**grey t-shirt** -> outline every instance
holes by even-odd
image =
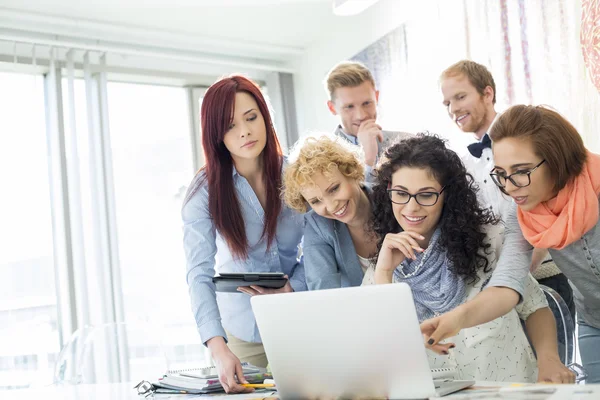
[[[578,319],[593,327],[600,329],[600,219],[594,227],[579,239],[561,250],[549,249],[549,252],[556,264],[571,282],[573,290]],[[517,206],[513,204],[506,217],[506,232],[501,254],[496,268],[488,286],[505,287],[511,288],[519,293],[522,300],[533,248],[524,237],[519,225],[516,212]]]

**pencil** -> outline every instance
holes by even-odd
[[[241,386],[255,388],[266,388],[275,387],[275,384],[251,384],[247,383],[249,384],[241,384]]]

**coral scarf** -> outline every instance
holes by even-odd
[[[542,202],[530,211],[526,212],[518,208],[518,220],[524,236],[531,245],[537,248],[543,248],[562,249],[579,239],[597,224],[599,217],[600,169],[600,155],[595,154],[588,151],[586,164],[584,165],[582,173],[558,193],[556,197],[546,202]]]

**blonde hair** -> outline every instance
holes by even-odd
[[[479,94],[483,96],[485,88],[488,86],[492,87],[494,93],[493,98],[493,104],[496,104],[496,86],[492,75],[488,69],[483,65],[470,60],[461,60],[444,70],[440,76],[440,82],[447,78],[462,75],[468,79],[471,84],[475,87]]]
[[[310,136],[300,141],[295,145],[290,157],[291,161],[285,171],[283,181],[283,194],[284,200],[289,207],[300,212],[306,212],[308,208],[306,201],[300,192],[304,189],[315,184],[312,178],[315,174],[321,173],[328,176],[337,168],[342,175],[360,182],[364,181],[365,175],[362,159],[361,148],[348,143],[345,139],[323,134],[319,136]]]
[[[364,82],[370,82],[375,89],[375,82],[371,71],[361,63],[352,61],[344,61],[333,67],[328,73],[325,80],[326,89],[332,101],[334,100],[334,94],[336,89],[343,87],[355,87],[360,85]]]

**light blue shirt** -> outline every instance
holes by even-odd
[[[341,126],[339,124],[334,133],[339,136],[344,138],[354,145],[360,145],[357,136],[350,135],[344,132]],[[376,181],[376,177],[373,173],[373,167],[365,164],[365,180],[370,183],[374,183]],[[381,153],[381,147],[380,145],[379,153]],[[379,154],[378,156],[377,158],[379,158]]]
[[[261,237],[264,226],[264,211],[256,195],[247,180],[234,169],[233,174],[234,189],[240,205],[249,244],[248,258],[244,260],[235,260],[225,241],[216,230],[208,209],[208,186],[206,181],[187,202],[182,209],[184,244],[187,263],[187,280],[191,301],[191,305],[199,334],[203,343],[216,336],[221,336],[227,339],[224,329],[237,338],[249,342],[260,343],[261,339],[250,303],[250,296],[242,293],[226,293],[216,292],[212,279],[216,272],[282,272],[290,276],[290,284],[295,291],[306,290],[303,264],[297,260],[298,248],[303,232],[303,216],[283,205],[279,218],[275,237],[271,247],[267,250],[267,239]],[[205,174],[201,172],[193,181],[191,185],[204,178]]]
[[[412,134],[404,132],[382,131],[383,138],[383,142],[378,144],[378,153],[375,165],[386,148],[398,141],[413,136]],[[357,136],[350,135],[345,132],[339,124],[333,134],[346,139],[349,142],[355,145],[360,145]],[[377,183],[376,174],[372,166],[365,165],[365,181],[368,183],[373,184]]]
[[[340,128],[338,128],[343,136],[350,142],[355,145],[359,145],[358,139],[357,136],[350,135],[346,133]]]
[[[364,274],[359,261],[352,238],[346,224],[342,222],[320,216],[312,210],[305,215],[305,225],[303,249],[306,279],[308,290],[317,290],[357,286],[361,285]]]
[[[346,224],[340,221],[318,215],[313,209],[305,214],[304,242],[303,247],[305,273],[308,290],[318,290],[344,287],[361,286],[364,275],[351,235]],[[364,190],[370,198],[372,193],[370,185],[364,183]]]

